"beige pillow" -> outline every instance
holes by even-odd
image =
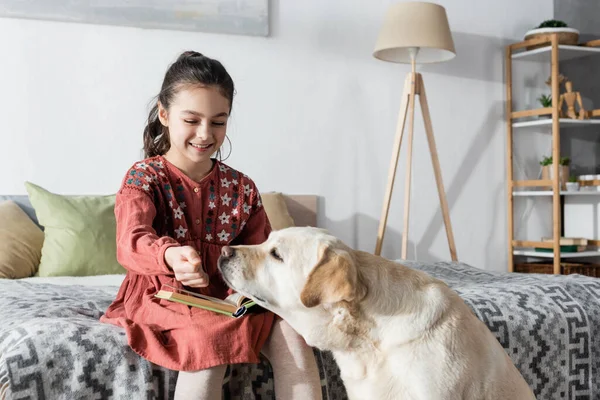
[[[29,277],[34,275],[37,271],[40,262],[41,254],[44,238],[44,233],[15,202],[9,200],[0,203],[0,278],[5,278],[12,279]]]
[[[262,202],[270,222],[273,230],[278,230],[294,226],[294,221],[289,213],[283,194],[278,192],[267,192],[261,194]]]

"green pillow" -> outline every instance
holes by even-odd
[[[37,276],[45,277],[52,276],[84,276],[114,274],[125,274],[125,270],[116,260],[116,221],[114,213],[115,195],[103,196],[64,196],[55,194],[27,181],[25,184],[31,204],[35,210],[39,222],[44,228],[44,240],[41,253],[41,260]]]

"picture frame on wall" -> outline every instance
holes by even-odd
[[[133,27],[149,29],[160,29],[257,36],[269,36],[269,0],[116,0],[72,0],[68,1],[60,0],[3,0],[0,4],[0,17],[32,19]]]

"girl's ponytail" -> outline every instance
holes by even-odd
[[[144,129],[143,136],[145,158],[148,158],[164,154],[170,149],[170,142],[167,128],[163,126],[158,117],[158,104],[155,104],[152,108],[149,114],[147,124]]]

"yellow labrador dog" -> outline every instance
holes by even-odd
[[[224,247],[219,262],[219,267],[224,279],[231,288],[255,300],[258,304],[282,317],[312,346],[332,352],[338,364],[350,399],[419,399],[512,400],[535,399],[532,391],[494,336],[455,292],[444,283],[424,273],[368,253],[353,250],[323,230],[314,228],[289,228],[273,232],[265,243],[260,245]]]

